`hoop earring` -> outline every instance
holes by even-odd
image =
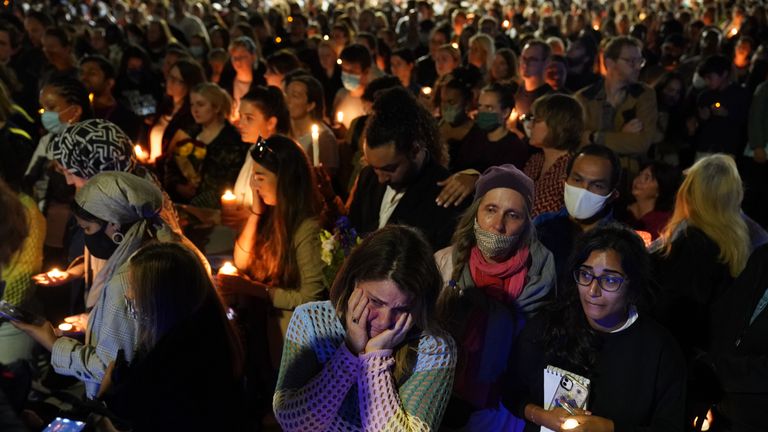
[[[124,235],[118,231],[111,236],[111,240],[116,244],[120,245],[123,241],[124,239]]]

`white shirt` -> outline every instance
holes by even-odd
[[[379,224],[378,228],[384,227],[393,213],[395,209],[401,200],[405,193],[405,189],[399,192],[388,186],[387,186],[381,203],[379,215]]]

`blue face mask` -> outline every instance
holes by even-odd
[[[41,117],[41,121],[44,128],[49,132],[57,135],[66,130],[67,124],[61,122],[60,118],[58,113],[54,111],[47,111],[47,110],[42,113]]]
[[[344,87],[349,91],[354,91],[358,89],[360,85],[361,76],[347,73],[342,71],[341,79]]]

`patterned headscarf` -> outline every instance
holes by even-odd
[[[131,172],[136,164],[133,155],[133,146],[129,137],[115,124],[103,119],[90,119],[75,124],[69,127],[52,141],[51,145],[54,159],[61,163],[64,167],[73,174],[87,179],[106,171]]]
[[[160,189],[150,181],[125,172],[105,172],[94,176],[76,194],[75,201],[78,206],[90,214],[104,221],[119,224],[124,227],[130,225],[128,231],[122,230],[123,240],[107,262],[106,266],[98,273],[93,285],[106,286],[117,269],[128,260],[133,253],[140,248],[147,233],[155,237],[173,236],[172,232],[159,216],[163,203],[163,195]]]

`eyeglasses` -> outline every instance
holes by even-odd
[[[634,67],[638,66],[641,68],[645,66],[646,62],[645,58],[641,57],[637,58],[628,58],[620,57],[619,59],[624,61],[628,63],[630,65]]]
[[[605,274],[597,276],[585,268],[578,268],[573,273],[574,279],[576,283],[582,286],[590,286],[594,280],[598,280],[598,285],[600,289],[609,292],[613,292],[618,291],[626,280],[624,277],[615,275]]]
[[[536,117],[532,114],[525,114],[521,116],[520,117],[520,121],[523,123],[533,123],[536,121]]]

